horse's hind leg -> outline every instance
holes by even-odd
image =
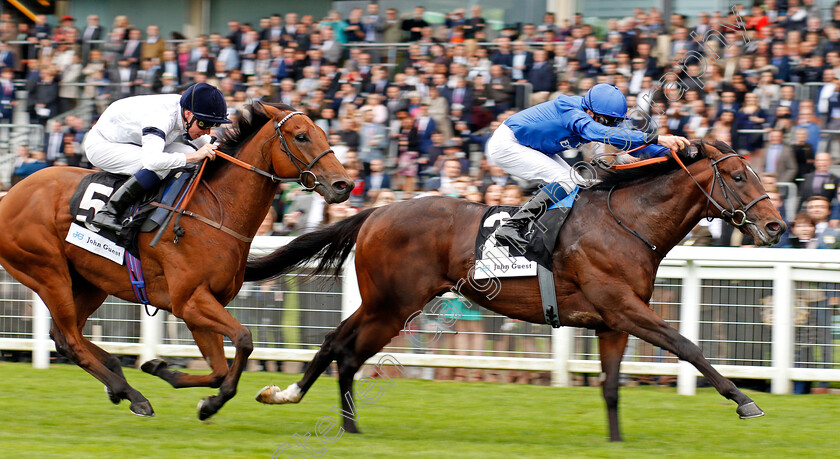
[[[362,307],[326,336],[321,348],[311,362],[303,378],[299,381],[282,390],[275,386],[267,386],[258,393],[257,400],[263,403],[274,404],[297,403],[332,361],[336,360],[338,364],[340,396],[344,420],[344,429],[351,433],[360,433],[355,423],[357,413],[353,398],[353,386],[354,376],[368,358],[372,357],[397,335],[402,327],[402,322],[395,316],[384,319],[369,313],[370,310],[363,303]]]
[[[107,368],[120,377],[125,380],[119,360],[113,356],[89,341],[85,340],[85,344],[88,348]],[[75,356],[70,348],[64,335],[54,324],[50,332],[50,336],[55,343],[57,352],[68,359],[72,362],[78,365]],[[105,385],[105,389],[110,401],[115,404],[119,404],[123,398],[116,395],[111,388]]]
[[[600,354],[602,370],[605,374],[602,389],[607,409],[610,441],[622,441],[618,417],[618,400],[619,376],[620,365],[628,338],[628,333],[610,330],[598,332]]]
[[[209,360],[212,372],[206,375],[195,375],[169,369],[166,361],[156,359],[146,362],[140,367],[143,371],[156,376],[170,383],[174,388],[197,387],[206,387],[219,388],[229,370],[224,352],[222,335],[209,331],[195,328],[191,330],[193,337],[203,356]]]
[[[132,402],[130,408],[133,413],[143,416],[152,416],[154,412],[148,400],[141,394],[130,386],[124,378],[108,368],[101,358],[104,352],[93,352],[93,348],[98,348],[82,336],[81,329],[87,317],[95,308],[89,304],[77,305],[75,301],[77,295],[68,287],[71,283],[69,275],[64,276],[56,272],[50,283],[34,284],[39,287],[36,292],[43,300],[50,310],[57,333],[53,332],[54,337],[60,337],[63,346],[63,352],[78,365],[105,385],[110,391],[109,395],[112,400],[126,398]]]
[[[81,333],[89,316],[98,309],[107,297],[107,293],[94,287],[88,282],[78,276],[73,276],[73,285],[74,301],[78,310],[77,328]],[[114,356],[85,338],[84,343],[90,352],[111,371],[119,378],[127,383],[120,361]],[[105,389],[110,401],[115,404],[119,404],[124,397],[115,392],[112,388],[106,385]]]
[[[605,322],[612,328],[625,331],[656,346],[660,347],[673,353],[679,358],[690,363],[697,368],[724,397],[734,401],[738,404],[737,412],[742,419],[763,416],[764,412],[756,405],[754,401],[743,393],[728,379],[724,377],[716,370],[712,366],[703,355],[699,347],[681,335],[651,310],[647,306],[641,299],[634,297],[628,301],[624,299],[620,310],[610,310],[602,312]]]
[[[321,347],[307,367],[306,371],[301,380],[288,386],[287,388],[282,390],[278,387],[273,385],[263,387],[256,396],[257,401],[268,404],[276,404],[299,403],[317,379],[337,357],[343,345],[349,338],[347,331],[354,328],[351,324],[358,320],[355,314],[342,322],[332,331],[326,335]]]
[[[403,323],[397,313],[387,318],[383,315],[369,314],[364,316],[364,321],[347,334],[348,339],[341,343],[341,349],[337,357],[339,377],[339,388],[344,420],[344,429],[351,433],[360,433],[355,422],[357,415],[356,407],[353,401],[353,387],[354,377],[365,361],[381,350],[402,329]]]

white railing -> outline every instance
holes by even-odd
[[[840,250],[816,250],[676,247],[661,265],[651,306],[692,342],[698,343],[715,367],[726,377],[770,380],[772,393],[789,393],[792,381],[840,381],[840,315],[837,304],[840,297]],[[399,352],[399,362],[406,366],[539,371],[551,372],[552,385],[568,386],[573,373],[600,373],[596,339],[591,331],[569,328],[550,329],[547,325],[516,324],[481,308],[482,332],[456,326],[436,345],[421,349],[401,335],[384,352]],[[307,285],[293,277],[267,286],[247,286],[227,308],[254,332],[255,347],[252,360],[307,361],[313,357],[324,334],[355,311],[361,302],[351,256],[340,279]],[[156,357],[201,357],[183,325],[164,312],[153,317],[140,312],[142,307],[109,300],[86,325],[86,335],[109,352],[139,356],[141,362]],[[0,350],[33,351],[33,366],[48,367],[53,344],[49,338],[50,318],[45,305],[2,272],[7,281],[0,283]],[[631,337],[621,368],[623,374],[677,375],[679,393],[689,395],[696,390],[698,371],[671,355]],[[288,237],[258,237],[252,246],[252,255],[262,255],[290,241]],[[479,344],[470,348],[452,345],[456,336],[477,337]],[[226,354],[232,358],[234,350],[227,344]]]

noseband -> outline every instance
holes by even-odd
[[[713,180],[710,191],[708,193],[696,180],[681,161],[678,155],[672,155],[677,162],[688,174],[694,182],[707,198],[706,211],[707,216],[710,204],[715,206],[720,213],[722,217],[734,226],[741,227],[747,224],[755,223],[747,219],[746,214],[751,208],[763,199],[770,199],[766,193],[758,197],[746,204],[740,199],[730,185],[724,181],[718,167],[719,163],[729,158],[735,157],[744,160],[741,156],[736,153],[730,153],[711,162],[714,172]],[[729,206],[729,210],[720,205],[711,195],[715,187],[715,182],[719,182],[719,186],[724,198]],[[741,207],[736,209],[736,203]],[[734,204],[732,198],[736,201]]]
[[[278,136],[282,144],[281,149],[288,157],[299,173],[298,177],[289,178],[279,177],[233,157],[220,151],[215,152],[217,155],[239,166],[247,169],[270,179],[275,182],[287,183],[290,182],[297,182],[302,186],[304,191],[313,191],[320,183],[315,175],[311,170],[321,158],[330,153],[334,153],[332,149],[328,149],[314,158],[311,162],[307,163],[292,153],[286,140],[281,131],[283,124],[294,115],[306,115],[302,112],[298,111],[294,111],[285,116],[282,120],[274,122],[274,127],[275,133],[270,138],[266,139],[261,147],[261,152],[265,158],[264,151],[265,145]],[[311,175],[312,186],[307,186],[304,179]]]
[[[330,153],[334,153],[332,149],[328,149],[316,156],[311,162],[307,163],[293,154],[285,138],[282,134],[281,129],[284,123],[294,115],[306,115],[298,110],[290,113],[278,122],[276,120],[274,126],[275,134],[280,140],[282,144],[282,149],[287,155],[300,174],[297,179],[281,179],[278,181],[295,181],[302,185],[305,191],[313,191],[320,183],[311,169],[321,158]],[[308,187],[305,183],[305,176],[311,176],[312,186]]]

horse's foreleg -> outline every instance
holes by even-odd
[[[229,370],[227,361],[224,355],[223,336],[203,329],[191,329],[192,335],[202,354],[209,361],[212,372],[206,375],[195,375],[169,369],[166,361],[159,359],[154,359],[144,363],[140,368],[145,372],[157,376],[171,384],[174,388],[199,387],[206,387],[219,388]]]
[[[601,364],[605,377],[602,388],[607,410],[610,441],[622,441],[619,424],[618,413],[618,401],[619,373],[620,365],[627,342],[628,334],[624,332],[614,331],[603,331],[598,333]]]
[[[738,404],[737,411],[741,418],[763,417],[764,413],[749,397],[744,394],[728,379],[724,377],[716,370],[712,366],[703,355],[699,347],[681,335],[651,310],[647,306],[641,299],[634,297],[632,299],[623,301],[621,309],[617,310],[601,311],[605,321],[611,328],[628,332],[654,345],[673,353],[679,358],[690,363],[701,372],[718,391],[723,396],[734,401]]]
[[[180,306],[173,303],[173,310],[181,310],[180,316],[191,330],[200,329],[226,336],[230,339],[236,350],[233,364],[219,387],[219,394],[205,398],[198,404],[199,419],[204,420],[216,413],[222,406],[236,394],[238,383],[249,356],[253,350],[253,344],[250,331],[235,319],[229,313],[206,288],[198,287],[186,303]]]

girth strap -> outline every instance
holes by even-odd
[[[168,211],[178,213],[178,214],[194,218],[203,223],[220,230],[230,235],[243,242],[248,243],[252,242],[253,238],[244,236],[218,222],[214,221],[190,211],[182,209],[177,209],[173,207],[154,202],[150,205],[168,210]]]
[[[540,294],[546,322],[554,328],[559,328],[561,325],[559,318],[556,293],[553,272],[538,263],[537,270]]]

